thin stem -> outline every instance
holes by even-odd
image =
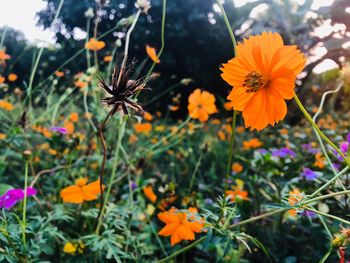
[[[280,208],[270,212],[253,217],[242,221],[231,225],[227,228],[230,229],[240,226],[257,221],[262,219],[268,217],[281,213],[282,213],[292,208],[289,207],[287,208]]]
[[[330,218],[346,224],[350,225],[350,221],[345,220],[336,216],[330,214],[324,213],[315,209],[313,209],[309,207],[305,208],[305,209],[313,212],[322,216]]]
[[[235,55],[236,53],[237,43],[232,29],[230,23],[228,19],[224,8],[220,0],[216,0],[217,3],[221,10],[223,17],[224,20],[227,28],[233,45],[234,53]]]
[[[332,197],[338,196],[340,195],[349,194],[350,192],[350,190],[347,190],[343,191],[335,192],[330,194],[324,195],[310,199],[309,199],[304,202],[303,201],[303,205],[307,205],[312,203],[318,201]]]
[[[35,74],[41,57],[44,49],[44,47],[41,47],[36,58],[32,71],[30,76],[28,88],[29,104],[29,111],[31,110],[32,106],[32,87],[34,79]],[[54,18],[50,25],[50,29],[55,24],[62,7],[64,2],[64,0],[61,0],[58,6],[58,8]]]
[[[94,132],[97,132],[97,129],[95,125],[91,119],[91,117],[88,106],[87,99],[88,91],[88,87],[86,87],[83,94],[83,103],[86,116],[85,116],[87,119]]]
[[[87,33],[85,42],[86,44],[89,40],[90,23],[90,18],[87,19],[86,30]],[[89,69],[91,66],[90,57],[90,53],[88,49],[84,49],[86,50],[86,54],[87,66]]]
[[[191,191],[192,188],[195,180],[195,177],[198,171],[201,164],[202,159],[204,154],[203,155],[204,151],[202,149],[200,156],[197,161],[195,167],[195,168],[192,174],[190,184],[188,190],[188,195],[190,195]]]
[[[163,0],[162,7],[162,16],[161,33],[161,47],[157,55],[158,59],[161,56],[165,46],[165,28],[166,10],[166,4],[167,6],[166,0]],[[151,67],[146,75],[146,79],[145,77],[146,82],[148,81],[149,77],[151,74],[156,64],[157,63],[153,62]]]
[[[26,161],[25,166],[25,170],[24,187],[24,196],[23,203],[22,220],[22,239],[25,255],[26,253],[26,214],[27,196],[28,178],[28,168],[29,166],[28,161]]]
[[[194,247],[202,242],[207,238],[205,237],[203,237],[195,241],[189,245],[175,252],[167,257],[155,262],[158,263],[169,262],[169,260],[174,258],[179,255]]]
[[[226,169],[225,180],[224,195],[226,195],[226,193],[228,186],[228,182],[230,174],[232,161],[233,157],[233,150],[235,138],[236,123],[237,115],[237,111],[234,110],[233,113],[232,123],[231,130],[230,143],[229,148],[229,152],[228,156]]]
[[[132,23],[128,31],[127,31],[125,44],[124,53],[124,57],[122,62],[120,71],[123,72],[125,72],[124,71],[128,57],[129,46],[130,38],[131,34],[135,27],[139,17],[141,13],[141,9],[139,9],[136,14]],[[119,84],[122,74],[119,74],[119,77],[117,83]]]
[[[330,180],[314,192],[310,195],[311,198],[315,196],[323,190],[325,189],[336,180],[347,172],[350,168],[348,167],[347,167],[342,170],[342,171],[337,174]]]
[[[350,167],[350,161],[341,151],[326,135],[322,132],[313,120],[304,107],[300,101],[297,95],[295,93],[294,98],[298,106],[304,115],[319,135],[332,147],[344,160],[349,167]]]
[[[123,119],[119,125],[119,129],[117,142],[115,152],[115,157],[113,163],[112,173],[108,186],[105,199],[102,207],[100,216],[99,216],[97,225],[95,233],[98,234],[103,221],[103,216],[106,206],[107,205],[111,190],[116,174],[116,170],[119,158],[119,152],[121,147],[122,137],[123,139],[125,129],[126,121]]]
[[[99,136],[103,149],[103,156],[102,163],[101,165],[99,178],[100,182],[100,207],[98,215],[96,219],[97,219],[96,224],[98,224],[102,211],[104,203],[103,186],[105,166],[106,161],[107,157],[107,148],[105,140],[103,134],[103,130],[108,120],[111,116],[111,112],[113,111],[110,111],[100,126],[98,132]]]

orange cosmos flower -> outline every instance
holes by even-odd
[[[243,148],[247,150],[255,148],[257,148],[263,145],[263,144],[259,139],[255,138],[252,139],[248,141],[243,141]]]
[[[208,120],[209,115],[214,113],[218,111],[217,110],[215,103],[215,96],[210,93],[206,91],[202,91],[199,89],[197,89],[189,96],[188,101],[189,103],[188,108],[190,117],[194,119],[198,119],[202,122],[204,122]]]
[[[233,87],[227,98],[231,101],[234,109],[242,112],[246,128],[250,127],[251,130],[255,129],[260,130],[264,129],[268,124],[273,125],[281,120],[283,120],[287,112],[285,100],[294,98],[294,82],[297,75],[301,72],[304,67],[306,60],[302,53],[294,46],[284,45],[282,38],[278,33],[265,32],[260,35],[252,36],[238,44],[236,57],[228,61],[221,69],[222,73],[221,75],[224,80]]]
[[[297,205],[301,200],[302,202],[303,197],[304,197],[303,195],[298,188],[294,188],[293,190],[289,192],[289,196],[290,195],[288,199],[288,203],[292,206],[293,206]]]
[[[152,47],[148,45],[146,45],[146,52],[149,57],[152,61],[156,63],[160,63],[160,61],[156,53],[156,52],[155,48]]]
[[[79,116],[77,112],[72,112],[69,117],[69,119],[73,122],[77,122],[79,120]]]
[[[97,195],[100,194],[100,180],[97,180],[89,184],[86,184],[88,180],[87,178],[80,178],[75,181],[75,185],[69,186],[65,188],[61,191],[60,195],[63,200],[64,203],[72,203],[79,204],[84,202],[85,201],[97,200]],[[103,188],[104,190],[104,185]]]
[[[0,108],[1,108],[7,111],[11,111],[15,108],[14,107],[11,103],[4,100],[0,100]]]
[[[143,116],[144,119],[148,121],[150,121],[154,118],[153,117],[150,113],[146,112],[145,112]]]
[[[7,135],[3,133],[0,133],[0,140],[2,140],[6,139]]]
[[[7,60],[11,58],[8,54],[6,54],[5,50],[0,50],[0,61],[2,61]]]
[[[60,71],[55,71],[55,73],[53,73],[57,76],[55,77],[63,77],[64,76],[64,72]]]
[[[17,80],[18,76],[16,74],[12,73],[8,75],[8,80],[12,82]]]
[[[171,245],[173,246],[183,240],[195,240],[195,233],[200,233],[204,226],[203,220],[199,220],[195,218],[197,213],[192,209],[187,212],[181,212],[173,208],[168,211],[159,213],[158,216],[159,219],[167,225],[157,233],[162,236],[171,236]]]
[[[3,84],[5,80],[5,78],[0,75],[0,84]]]
[[[104,56],[103,60],[105,61],[103,62],[108,62],[112,61],[113,57],[109,55],[108,56]]]
[[[244,183],[242,180],[238,179],[236,179],[236,186],[233,186],[232,189],[234,190],[230,190],[226,191],[226,195],[229,196],[230,196],[232,202],[234,202],[238,200],[249,200],[248,196],[248,192],[244,190]]]
[[[92,38],[85,44],[85,48],[89,50],[97,51],[105,47],[105,42],[101,41],[96,40],[98,39]]]
[[[153,203],[155,203],[157,199],[157,197],[153,190],[152,186],[148,185],[150,186],[147,186],[143,187],[143,192],[147,199],[148,199]]]
[[[138,123],[134,125],[134,128],[137,133],[143,133],[148,134],[152,129],[152,125],[150,123],[146,122],[147,123]]]
[[[243,166],[241,164],[237,163],[233,163],[231,169],[232,167],[232,171],[236,173],[239,173],[243,171]]]
[[[319,153],[316,153],[315,158],[316,159],[314,163],[314,166],[316,166],[322,169],[323,168],[325,167],[325,159],[326,158],[322,157],[322,153],[321,152],[317,152]]]

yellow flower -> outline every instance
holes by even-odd
[[[68,242],[64,245],[63,252],[69,254],[73,254],[71,255],[75,254],[76,250],[77,250],[76,246],[72,243],[70,242]]]

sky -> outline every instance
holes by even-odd
[[[48,29],[44,31],[43,29],[36,26],[37,20],[35,17],[37,12],[46,7],[46,3],[41,0],[7,0],[2,5],[2,10],[0,18],[0,28],[6,25],[16,29],[22,31],[27,39],[32,43],[44,42],[45,43],[54,43],[54,33],[49,31]],[[307,1],[313,1],[312,9],[316,10],[321,7],[330,6],[335,0],[294,0],[301,4]],[[260,0],[225,0],[228,1],[233,1],[236,7],[239,7],[243,5],[248,2],[254,2]],[[334,67],[334,62],[333,64],[328,61],[317,69],[317,73],[326,69]],[[328,33],[326,31],[333,30],[328,27],[324,27],[319,30],[320,35]],[[263,9],[263,5],[259,6]],[[260,10],[254,10],[258,12]]]

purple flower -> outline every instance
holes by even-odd
[[[312,147],[311,143],[307,143],[309,144],[302,144],[302,148],[312,154],[316,154],[318,151],[319,153],[318,149]]]
[[[311,181],[315,179],[319,176],[317,173],[312,170],[308,168],[303,168],[302,174],[301,174],[307,181]]]
[[[315,212],[307,210],[305,210],[301,212],[300,215],[303,216],[313,218],[315,218],[317,215]]]
[[[24,199],[24,191],[21,189],[9,189],[5,194],[0,197],[0,208],[3,208],[8,209],[15,205],[17,202],[23,199]],[[31,196],[36,195],[37,192],[36,189],[32,188],[33,187],[28,187],[26,191],[27,196]]]
[[[296,156],[296,153],[290,149],[286,147],[284,147],[284,148],[272,150],[272,156],[282,157],[283,158],[288,156],[292,158]]]
[[[266,150],[264,149],[263,149],[258,149],[257,152],[263,155],[270,153]]]
[[[130,184],[131,189],[133,190],[137,188],[137,186],[135,182],[131,181]]]
[[[63,127],[51,127],[50,130],[53,131],[58,132],[62,134],[67,134],[67,129]]]
[[[347,137],[347,141],[350,145],[350,133],[348,133]]]

